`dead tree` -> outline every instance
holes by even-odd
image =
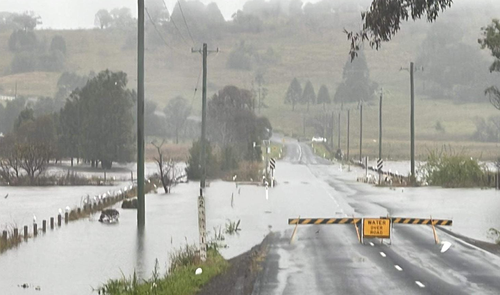
[[[175,164],[171,159],[167,162],[164,161],[162,147],[165,142],[165,139],[163,139],[160,145],[155,141],[152,142],[153,146],[157,149],[158,156],[154,158],[154,159],[158,166],[160,174],[159,176],[163,186],[165,193],[170,193],[171,187],[177,184],[177,178],[178,172]]]

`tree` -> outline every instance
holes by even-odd
[[[218,145],[225,154],[221,157],[223,161],[220,165],[225,168],[235,166],[230,163],[238,162],[243,159],[250,160],[259,160],[261,152],[253,143],[259,143],[268,135],[267,131],[263,125],[259,123],[259,119],[254,112],[254,101],[251,92],[245,89],[241,89],[234,86],[226,86],[211,98],[208,104],[207,119],[207,134],[209,139],[214,143]]]
[[[331,100],[328,89],[325,85],[321,85],[321,86],[318,92],[317,101],[318,104],[323,103],[323,106],[325,110],[326,108],[326,104],[330,104],[331,102]]]
[[[380,48],[382,42],[388,42],[400,29],[401,21],[406,21],[410,18],[414,20],[419,19],[425,16],[428,22],[432,22],[438,17],[439,13],[444,11],[446,8],[451,7],[453,0],[396,0],[392,1],[382,0],[373,0],[369,10],[361,13],[361,17],[363,22],[363,28],[359,32],[355,32],[344,30],[351,44],[349,53],[352,59],[354,59],[361,47],[362,42],[367,41],[372,48]]]
[[[416,63],[420,67],[424,67],[424,72],[419,72],[417,76],[425,82],[424,93],[435,99],[447,98],[456,101],[466,102],[467,101],[477,101],[481,94],[488,85],[487,68],[487,61],[480,55],[480,50],[462,42],[463,33],[455,27],[439,23],[432,26],[422,44],[420,48]]]
[[[27,108],[20,112],[20,113],[17,119],[14,124],[14,130],[16,131],[24,124],[29,122],[33,122],[35,120],[34,113],[33,109],[29,108]]]
[[[18,24],[25,32],[35,30],[36,26],[42,24],[41,18],[40,16],[36,16],[33,11],[28,11],[24,13],[14,16],[13,21],[13,22]]]
[[[163,0],[146,0],[145,4],[149,15],[151,17],[151,21],[160,26],[166,25],[169,22],[170,18],[170,14],[167,7],[164,4]]]
[[[80,156],[81,150],[81,138],[80,134],[81,130],[81,123],[83,119],[80,113],[80,104],[76,95],[73,95],[66,100],[64,107],[60,110],[59,121],[60,131],[59,144],[61,155],[66,157],[70,157],[71,161],[71,166],[73,166],[73,159]]]
[[[105,9],[102,9],[98,11],[95,16],[94,24],[102,29],[103,29],[107,28],[111,26],[113,21],[113,18],[109,12]]]
[[[162,183],[165,193],[170,193],[171,187],[177,184],[177,179],[178,175],[175,163],[171,160],[166,162],[163,155],[162,147],[166,140],[163,140],[159,145],[156,140],[152,142],[153,146],[157,149],[158,156],[154,158],[154,159],[158,166],[160,173],[160,179]]]
[[[192,146],[189,151],[189,157],[185,171],[188,179],[193,180],[197,180],[201,178],[201,163],[200,159],[201,153],[201,140],[193,142]],[[206,141],[205,146],[206,174],[207,178],[211,178],[216,177],[218,172],[216,159],[212,152],[212,147],[210,142]]]
[[[309,109],[309,105],[310,103],[315,104],[316,100],[316,96],[312,83],[308,80],[304,88],[304,91],[302,95],[301,103],[303,104],[307,104],[307,112]]]
[[[483,38],[478,40],[479,44],[480,44],[482,49],[486,48],[490,50],[494,60],[489,69],[491,73],[492,72],[500,72],[500,20],[496,19],[493,19],[491,24],[485,27],[481,28],[482,32]],[[489,95],[490,101],[494,107],[500,110],[500,90],[495,86],[491,86],[485,90],[485,94]]]
[[[80,116],[80,139],[83,157],[91,161],[94,165],[101,161],[102,168],[106,169],[110,169],[113,161],[130,161],[132,154],[134,137],[132,133],[133,125],[132,109],[135,99],[135,93],[126,89],[127,81],[127,75],[123,72],[113,72],[106,70],[101,72],[95,77],[89,80],[83,88],[75,90],[72,95],[73,99],[77,102]]]
[[[268,90],[265,86],[266,82],[264,78],[264,74],[263,73],[259,71],[255,76],[252,85],[256,84],[257,85],[257,89],[255,90],[254,88],[255,95],[257,98],[257,105],[259,114],[260,114],[261,108],[266,105],[263,102],[267,96],[268,92]]]
[[[26,51],[35,50],[38,46],[38,41],[36,36],[34,32],[30,30],[29,31],[21,30],[16,30],[12,32],[9,38],[8,44],[9,50],[13,52]]]
[[[302,89],[300,84],[296,77],[294,78],[291,83],[286,93],[285,98],[284,100],[285,104],[291,104],[292,106],[292,111],[296,110],[295,109],[295,105],[301,100],[302,96]]]
[[[337,89],[334,97],[335,103],[343,103],[364,101],[368,101],[374,98],[374,93],[378,86],[378,85],[370,80],[368,67],[364,55],[362,51],[360,51],[358,56],[359,57],[352,61],[348,59],[345,64],[343,72],[343,80]]]
[[[67,51],[65,39],[62,36],[58,35],[57,35],[52,38],[50,46],[50,51],[55,51],[57,50],[64,54],[66,54],[66,49]]]
[[[187,100],[180,96],[178,96],[171,100],[170,100],[164,110],[168,126],[174,131],[176,143],[178,143],[180,130],[181,131],[185,124],[187,119],[191,112],[191,108],[188,104]]]
[[[4,116],[0,117],[0,128],[1,126],[0,132],[5,133],[11,132],[19,115],[25,108],[26,102],[26,98],[21,96],[11,101],[7,102],[4,113]]]

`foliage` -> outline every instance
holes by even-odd
[[[326,104],[330,104],[331,102],[331,100],[329,92],[327,87],[323,84],[320,88],[318,92],[317,99],[317,103],[320,104],[321,104],[322,102],[324,110],[326,108]]]
[[[37,49],[38,45],[38,41],[34,31],[15,30],[10,36],[8,43],[9,50],[13,52],[25,51],[29,51]]]
[[[195,294],[203,285],[207,283],[214,277],[224,272],[228,268],[229,264],[214,248],[207,251],[207,262],[202,262],[193,255],[196,250],[196,246],[186,246],[174,254],[176,261],[181,263],[172,269],[173,262],[170,267],[171,271],[161,278],[159,274],[160,272],[157,262],[151,278],[140,282],[135,274],[130,278],[123,277],[117,280],[110,280],[96,291],[104,295],[128,295],[126,294],[135,295],[158,294],[171,295],[186,295]],[[195,270],[199,267],[203,269],[203,273],[199,275],[195,275]]]
[[[71,145],[68,150],[75,152],[75,145],[81,153],[80,156],[93,162],[100,161],[104,169],[110,169],[113,161],[127,161],[131,160],[134,139],[132,132],[133,124],[132,109],[135,98],[135,93],[126,89],[127,77],[125,73],[106,70],[101,72],[95,77],[89,80],[83,88],[74,90],[62,111],[61,119],[66,120],[60,124],[71,126],[71,128],[63,128],[63,139]],[[74,138],[74,134],[78,134],[78,138]],[[70,156],[79,156],[74,154]]]
[[[439,13],[451,6],[453,0],[397,0],[389,2],[385,0],[373,0],[369,10],[361,13],[363,24],[363,28],[358,32],[350,32],[344,30],[351,44],[349,52],[352,60],[356,57],[362,42],[367,41],[372,48],[379,49],[382,42],[390,41],[393,36],[400,30],[401,21],[408,21],[410,18],[414,20],[426,17],[428,22],[433,22],[438,17]]]
[[[238,33],[248,32],[249,33],[260,33],[263,29],[263,21],[258,17],[254,15],[245,13],[239,9],[235,14],[231,15],[233,20],[231,28],[233,32]]]
[[[485,167],[478,163],[478,161],[465,155],[464,151],[457,153],[452,150],[452,149],[444,147],[440,152],[436,151],[430,151],[426,163],[423,167],[425,180],[431,185],[455,188],[458,187],[466,187],[483,186],[485,185],[484,174]]]
[[[256,148],[263,139],[268,139],[270,135],[271,127],[267,119],[257,117],[253,111],[255,107],[251,92],[245,89],[240,89],[234,86],[226,86],[212,97],[208,104],[207,119],[207,134],[211,141],[215,143],[222,149],[232,147],[236,162],[245,159],[254,161],[260,159],[260,149]],[[222,163],[226,168],[232,164],[227,164]],[[229,160],[223,157],[222,160]],[[231,158],[230,162],[234,161]]]
[[[489,68],[490,72],[500,72],[500,20],[496,19],[493,19],[491,24],[486,27],[481,28],[483,38],[478,40],[479,44],[480,44],[482,49],[486,48],[490,50],[492,55],[495,59]],[[485,94],[488,94],[490,101],[494,107],[500,110],[500,92],[496,86],[491,86],[485,90]]]
[[[257,102],[257,106],[259,114],[260,114],[261,110],[261,108],[266,106],[264,102],[268,94],[268,88],[265,87],[266,83],[266,81],[264,77],[264,73],[262,71],[258,71],[255,75],[254,79],[252,82],[252,88],[253,96],[256,98]]]
[[[196,180],[200,179],[201,175],[201,162],[200,158],[201,154],[201,140],[193,142],[193,144],[189,151],[190,156],[189,157],[186,169],[187,179]],[[205,153],[206,166],[206,174],[207,178],[211,178],[216,177],[218,172],[217,163],[216,159],[212,152],[212,148],[211,144],[207,141],[205,147],[206,155]]]
[[[368,101],[374,99],[374,93],[378,86],[375,82],[371,81],[367,64],[363,51],[360,51],[358,57],[354,60],[347,59],[343,71],[343,80],[337,89],[334,97],[335,103],[344,103],[364,101]]]
[[[34,184],[38,178],[45,170],[49,161],[57,154],[57,140],[56,127],[51,116],[44,116],[34,119],[32,109],[27,109],[21,113],[19,118],[16,122],[16,127],[13,132],[0,139],[0,174],[5,182],[15,184],[21,179],[21,169],[27,175],[30,184]]]
[[[233,235],[239,233],[237,232],[242,230],[241,229],[240,227],[239,229],[240,221],[239,219],[236,223],[236,221],[232,221],[228,219],[228,221],[225,226],[226,226],[225,231],[226,234]]]
[[[315,104],[316,102],[316,96],[312,83],[308,80],[304,88],[304,92],[303,92],[301,100],[301,104],[307,104],[307,109],[309,112],[309,104]]]
[[[65,39],[60,35],[57,35],[52,38],[50,46],[50,50],[51,52],[56,51],[60,51],[61,53],[66,54],[66,49],[67,51]]]
[[[26,98],[22,97],[19,97],[15,99],[7,102],[4,112],[2,116],[0,116],[0,132],[5,133],[11,132],[13,128],[16,121],[21,111],[25,109],[26,102]]]
[[[164,110],[164,113],[166,117],[168,128],[173,131],[176,143],[180,142],[179,141],[179,135],[183,130],[185,126],[187,119],[191,112],[191,108],[188,103],[186,99],[180,96],[178,96],[171,100],[170,100]]]
[[[300,84],[296,77],[294,78],[289,86],[284,99],[285,104],[291,104],[292,106],[292,111],[296,110],[295,109],[295,105],[299,102],[301,101],[302,95],[302,89]]]
[[[17,14],[12,18],[13,22],[18,24],[24,31],[34,30],[35,29],[37,25],[42,24],[41,17],[36,15],[33,11],[26,11],[25,13],[21,14]]]
[[[482,101],[482,93],[491,81],[486,69],[487,61],[480,55],[480,50],[462,42],[463,33],[454,26],[439,23],[432,26],[428,32],[426,39],[422,42],[416,62],[417,67],[424,70],[416,72],[416,75],[426,83],[423,92],[428,95],[433,99],[450,99],[457,102],[478,101]]]
[[[491,116],[486,120],[481,117],[476,117],[475,120],[476,130],[473,135],[471,139],[482,142],[500,142],[500,116]]]

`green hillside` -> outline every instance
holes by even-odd
[[[258,33],[223,33],[221,38],[208,44],[211,49],[219,47],[221,52],[211,54],[208,63],[208,96],[226,85],[231,85],[251,89],[256,71],[264,69],[269,94],[265,102],[269,108],[262,109],[262,114],[268,117],[276,130],[288,134],[302,135],[305,106],[299,105],[293,113],[290,106],[283,103],[285,93],[292,79],[297,76],[303,87],[307,80],[311,81],[317,93],[321,84],[326,84],[332,97],[342,78],[343,67],[348,57],[349,44],[342,30],[346,27],[355,28],[359,26],[359,13],[347,13],[340,16],[334,28],[314,30],[304,26],[288,24]],[[431,26],[425,22],[405,23],[400,33],[378,51],[367,48],[365,52],[371,78],[384,90],[384,149],[387,156],[394,158],[409,158],[409,75],[407,71],[400,71],[400,67],[408,67],[410,61],[415,61],[420,46]],[[449,144],[457,148],[466,147],[473,156],[492,159],[498,156],[498,143],[475,143],[471,138],[476,129],[474,122],[476,117],[486,118],[500,113],[489,104],[486,96],[480,104],[457,104],[448,100],[431,100],[419,94],[423,86],[422,81],[416,80],[416,125],[417,155],[425,156],[427,149]],[[159,110],[173,97],[181,95],[193,102],[194,111],[199,113],[201,96],[201,90],[193,97],[195,87],[201,88],[201,55],[191,53],[191,45],[186,42],[169,42],[169,46],[152,44],[148,39],[157,38],[155,30],[149,30],[146,39],[146,98],[159,102]],[[117,29],[94,30],[36,30],[37,38],[49,41],[55,34],[63,36],[67,45],[67,53],[65,70],[82,74],[107,69],[125,71],[128,75],[130,88],[136,88],[136,48],[125,49],[128,35],[125,31]],[[9,75],[9,66],[14,54],[8,50],[7,44],[11,31],[0,31],[0,87],[3,95],[13,95],[17,82],[18,94],[29,96],[53,96],[57,90],[56,83],[61,73],[49,72],[38,72]],[[242,40],[256,48],[258,53],[263,55],[271,47],[279,57],[279,62],[271,65],[255,65],[251,71],[227,69],[226,64],[231,50]],[[373,155],[377,154],[378,122],[378,102],[376,98],[364,108],[364,134],[365,152]],[[480,27],[488,24],[489,20],[478,11],[458,28],[464,32],[464,41],[480,49],[476,42],[480,34]],[[359,116],[356,105],[343,107],[351,109],[351,155],[358,154]],[[315,104],[305,116],[324,113],[323,106]],[[343,147],[345,150],[346,115],[343,111],[342,134]],[[340,106],[331,103],[326,110],[330,115],[333,110],[339,110]],[[306,136],[315,136],[313,128],[306,128]],[[445,131],[434,128],[439,120]],[[488,60],[488,52],[481,50],[481,55]]]

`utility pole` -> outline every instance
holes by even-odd
[[[206,185],[205,186],[206,178],[206,103],[207,66],[207,57],[208,53],[207,44],[203,42],[203,46],[201,50],[197,50],[191,49],[191,53],[197,52],[202,54],[203,58],[203,65],[202,98],[202,121],[201,140],[200,163],[201,167],[200,188],[200,194],[198,198],[198,214],[200,241],[200,259],[205,262],[206,258],[206,225],[205,202],[204,193]],[[217,52],[219,51],[218,47],[216,51],[209,51],[212,52]]]
[[[331,118],[331,139],[332,151],[334,148],[334,139],[335,141],[334,134],[334,123],[335,119],[334,115],[334,111],[332,111]]]
[[[359,155],[360,153],[360,157],[359,159],[361,163],[362,161],[362,134],[363,128],[362,130],[363,124],[363,105],[361,101],[360,106],[360,145],[360,150]]]
[[[403,70],[409,70],[410,76],[410,148],[411,166],[411,170],[410,181],[412,185],[415,185],[415,140],[414,107],[414,72],[418,70],[422,70],[423,72],[423,68],[415,68],[413,62],[410,62],[410,69],[401,67],[400,71]]]
[[[411,177],[410,181],[412,185],[415,185],[415,152],[414,131],[414,64],[412,61],[410,64],[410,78],[411,98],[410,123],[411,145]]]
[[[145,146],[144,139],[144,0],[138,0],[138,60],[137,89],[138,93],[137,106],[137,191],[138,201],[137,220],[139,229],[145,227],[145,203],[144,180],[144,150]]]
[[[350,139],[350,109],[348,109],[347,112],[347,161],[349,161],[349,157]]]
[[[379,111],[379,160],[383,159],[382,158],[382,105],[383,95],[383,91],[382,89],[380,94]],[[379,170],[379,186],[381,183],[381,170]]]
[[[337,150],[340,150],[340,136],[341,120],[340,122],[341,116],[341,111],[339,111],[338,116],[338,137],[337,146]]]

